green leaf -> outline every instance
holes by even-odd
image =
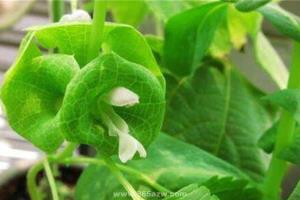
[[[230,51],[232,47],[232,44],[230,40],[230,35],[228,27],[228,22],[232,19],[229,19],[229,8],[228,11],[227,17],[222,17],[224,18],[220,19],[220,24],[218,28],[215,33],[214,38],[211,45],[209,49],[210,54],[214,57],[219,58],[225,57]]]
[[[163,38],[153,35],[145,35],[145,38],[152,51],[153,52],[161,56],[162,56],[163,52],[163,47],[164,43]]]
[[[289,197],[288,200],[299,200],[300,198],[300,183],[299,181],[296,187],[292,193]]]
[[[196,182],[200,184],[214,176],[224,177],[231,176],[244,179],[249,180],[249,177],[233,166],[210,154],[192,145],[185,143],[162,133],[155,142],[151,146],[149,149],[149,154],[145,160],[131,161],[130,160],[129,165],[136,169],[142,170],[140,171],[151,176],[161,184],[172,190],[177,190],[188,184]],[[160,166],[156,164],[160,162]],[[164,165],[164,169],[160,167]]]
[[[232,48],[233,47],[239,50],[246,44],[247,40],[247,34],[251,34],[255,33],[260,26],[260,23],[262,18],[260,14],[256,12],[251,12],[245,13],[238,11],[233,5],[228,5],[227,16],[221,19],[219,27],[216,31],[215,35],[214,40],[210,48],[210,52],[214,57],[221,58],[229,54]]]
[[[104,38],[102,45],[105,52],[113,51],[122,57],[132,62],[142,65],[150,70],[160,81],[163,86],[164,84],[164,80],[159,68],[149,46],[141,34],[131,26],[107,23],[104,28]],[[90,37],[91,25],[90,23],[81,23],[76,22],[72,23],[59,23],[43,26],[33,27],[27,30],[33,31],[39,43],[46,48],[58,48],[60,53],[63,53],[73,55],[81,67],[85,66],[87,59],[88,38]]]
[[[111,11],[114,19],[117,22],[128,24],[134,26],[138,26],[143,20],[148,11],[148,9],[147,5],[144,0],[127,1],[125,0],[116,0],[112,1],[108,1],[108,7]]]
[[[129,200],[133,199],[128,196],[116,196],[123,193],[126,194],[126,191],[118,181],[111,173],[108,168],[95,165],[91,165],[84,169],[84,170],[76,184],[74,199],[77,200],[105,200],[113,198],[117,200],[123,200],[121,199]],[[136,184],[136,181],[131,180],[130,184]],[[138,187],[135,188],[138,190]]]
[[[99,151],[103,145],[103,151],[111,153],[116,151],[117,138],[109,137],[107,133],[107,127],[104,126],[99,113],[100,99],[115,87],[126,87],[135,92],[139,97],[140,104],[131,108],[126,109],[116,108],[117,112],[124,118],[130,127],[130,132],[143,144],[148,145],[160,131],[164,113],[164,80],[150,48],[142,35],[130,26],[110,24],[105,25],[103,47],[105,56],[98,57],[93,62],[82,68],[85,61],[87,45],[91,27],[90,23],[58,23],[49,25],[31,28],[20,48],[20,53],[15,64],[8,73],[5,79],[1,94],[11,126],[21,135],[46,152],[52,152],[56,150],[66,136],[68,140],[94,145]],[[38,46],[48,48],[58,48],[59,53],[42,56]],[[65,96],[66,87],[68,92],[69,97]],[[74,126],[74,121],[78,121],[78,125]],[[82,97],[89,97],[88,101]],[[74,75],[75,80],[70,82]],[[81,63],[81,67],[76,63]],[[80,71],[80,67],[85,70]],[[78,76],[75,75],[78,71]]]
[[[145,1],[154,15],[160,20],[166,21],[166,20],[175,15],[179,13],[192,7],[193,6],[189,3],[194,1],[191,1],[181,0],[175,1],[171,1],[153,0],[145,0]]]
[[[276,139],[277,133],[278,122],[276,122],[268,129],[266,131],[259,140],[258,142],[258,146],[264,150],[265,152],[270,153],[274,150],[274,144]]]
[[[300,122],[300,89],[285,89],[283,90],[277,91],[274,93],[263,98],[265,100],[284,109],[294,115],[295,119],[299,122]]]
[[[156,61],[159,65],[162,71],[165,69],[163,65],[163,50],[164,42],[162,38],[154,35],[145,35],[145,38],[152,51],[152,52],[155,57]]]
[[[262,32],[258,32],[253,38],[254,42],[254,50],[256,58],[257,61],[260,66],[274,81],[278,87],[282,89],[286,88],[287,84],[288,76],[288,72],[287,68],[276,51],[268,40]]]
[[[164,198],[164,200],[220,200],[215,195],[211,195],[210,190],[203,186],[199,186],[196,184],[191,184],[181,189],[177,192],[176,192],[169,197]]]
[[[184,76],[188,75],[198,67],[209,48],[214,38],[215,33],[222,18],[225,16],[227,8],[226,4],[216,2],[218,3],[209,3],[186,11],[170,18],[166,25],[165,32],[164,59],[165,64],[168,69],[178,76]]]
[[[282,159],[286,160],[292,163],[299,165],[300,163],[300,157],[299,159],[300,151],[300,128],[298,125],[295,129],[294,133],[294,137],[290,145],[279,153],[279,157]]]
[[[143,35],[133,28],[129,26],[121,25],[112,25],[107,25],[107,31],[106,38],[102,44],[104,51],[112,51],[116,53],[127,60],[141,65],[149,69],[157,78],[160,82],[163,87],[165,87],[165,81],[158,65],[147,42],[143,36]]]
[[[237,73],[229,69],[223,74],[218,70],[212,67],[205,67],[203,66],[195,72],[193,76],[178,80],[175,79],[170,76],[166,76],[167,82],[167,111],[163,130],[187,142],[195,145],[233,164],[257,180],[261,180],[264,174],[264,166],[260,152],[256,144],[258,139],[265,129],[268,122],[268,116],[251,94],[240,78]]]
[[[57,23],[41,26],[31,27],[26,30],[34,32],[35,37],[42,47],[47,49],[51,49],[58,48],[59,53],[69,54],[74,56],[81,68],[87,63],[87,50],[89,45],[88,41],[90,34],[91,25],[86,23],[84,24],[74,23],[70,24],[62,23]]]
[[[216,176],[217,177],[213,177],[203,184],[206,187],[211,191],[211,193],[217,196],[222,200],[242,199],[243,200],[258,200],[262,199],[262,192],[258,189],[249,185],[247,180],[241,179],[234,179],[233,177],[229,177],[219,178]]]
[[[58,114],[67,85],[74,75],[79,71],[79,67],[73,56],[60,54],[47,55],[43,56],[36,45],[33,41],[33,34],[30,33],[23,41],[21,45],[21,51],[15,63],[6,75],[1,91],[1,98],[5,107],[6,114],[11,127],[19,134],[44,151],[50,153],[54,151],[60,146],[63,141],[63,136],[59,126]]]
[[[260,26],[261,20],[262,18],[259,13],[253,12],[244,13],[239,11],[232,6],[229,6],[228,17],[228,27],[230,35],[230,40],[235,48],[238,49],[242,48],[246,43],[247,41],[247,34],[251,34],[255,33]]]
[[[299,125],[296,125],[296,127],[294,131],[294,137],[293,139],[288,146],[280,152],[278,156],[282,159],[291,162],[295,164],[300,164],[299,153],[300,155],[300,129]],[[258,145],[268,153],[270,153],[273,151],[275,142],[276,141],[277,133],[278,122],[276,122],[272,127],[268,129],[264,135],[260,138]]]
[[[143,66],[130,62],[119,56],[113,53],[108,53],[95,59],[82,69],[72,80],[69,84],[66,93],[60,113],[60,119],[62,124],[61,128],[67,140],[73,142],[92,145],[101,152],[112,154],[117,151],[118,142],[115,137],[108,136],[106,128],[100,118],[102,110],[100,99],[114,88],[119,87],[124,87],[136,93],[139,97],[139,103],[132,107],[116,107],[115,110],[127,123],[130,129],[130,134],[133,136],[146,147],[152,142],[159,132],[163,121],[165,104],[164,95],[164,91],[159,82],[151,72]]]
[[[235,3],[235,7],[239,10],[243,12],[248,12],[256,9],[270,2],[272,0],[238,0],[236,4]]]
[[[202,150],[192,145],[183,142],[164,134],[160,134],[158,138],[149,146],[147,158],[142,160],[135,160],[129,161],[127,167],[132,168],[149,177],[154,181],[166,187],[172,191],[176,191],[192,183],[196,183],[201,184],[215,176],[222,177],[233,177],[237,179],[242,179],[249,180],[249,178],[233,166]],[[118,192],[123,191],[120,185],[106,167],[102,166],[89,166],[82,174],[77,184],[75,194],[76,200],[93,200],[110,199],[114,192]],[[140,181],[138,176],[125,175],[138,191],[141,186],[147,184]]]
[[[258,10],[259,12],[263,14],[265,18],[271,22],[278,31],[287,36],[295,40],[300,41],[300,22],[299,17],[296,16],[283,9],[277,5],[275,4],[269,4],[265,6],[264,6]]]

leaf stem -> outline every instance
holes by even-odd
[[[158,191],[167,193],[171,192],[170,190],[159,184],[155,181],[145,174],[128,166],[127,166],[120,164],[116,164],[116,165],[120,170],[124,172],[132,175],[139,178],[141,180]],[[54,162],[58,162],[64,164],[93,164],[102,166],[106,166],[107,164],[104,160],[100,159],[93,158],[81,156],[77,156],[77,157],[68,158],[61,160],[51,160]]]
[[[148,176],[144,174],[139,171],[127,166],[123,165],[117,164],[117,166],[121,171],[128,172],[126,173],[136,176],[134,177],[138,177],[143,181],[148,184],[152,187],[158,191],[168,193],[172,192],[171,191],[163,186],[159,184]]]
[[[87,63],[88,62],[92,60],[96,57],[98,56],[101,45],[103,38],[103,32],[105,19],[106,13],[106,0],[95,0],[94,2],[94,6],[93,17],[91,34],[89,42],[88,55],[87,53],[88,57]]]
[[[59,200],[58,192],[57,189],[51,168],[47,157],[46,156],[43,162],[43,163],[45,170],[46,174],[50,187],[52,195],[52,199],[55,200]]]
[[[66,145],[66,146],[56,157],[58,160],[63,159],[69,157],[71,157],[72,156],[74,151],[78,146],[79,145],[75,143],[71,143],[71,142]]]
[[[277,131],[277,136],[275,144],[275,148],[272,157],[263,188],[266,196],[264,200],[275,200],[279,199],[280,190],[281,186],[281,183],[286,172],[288,167],[288,163],[284,160],[278,158],[278,154],[290,144],[293,138],[294,130],[295,126],[295,122],[294,118],[292,114],[286,111],[282,111]],[[300,83],[299,79],[300,75],[300,56],[299,58],[300,50],[300,43],[295,42],[292,57],[292,62],[291,66],[289,79],[287,88],[291,89],[296,88],[300,88]]]
[[[51,0],[51,14],[52,22],[58,22],[64,13],[64,1],[62,0]]]
[[[132,198],[134,200],[144,200],[137,192],[124,176],[111,158],[107,156],[105,156],[104,159],[108,168],[109,168],[112,173],[118,180],[121,184],[126,190]]]
[[[70,4],[71,2],[71,9],[72,13],[75,12],[78,6],[78,0],[71,0]]]
[[[27,174],[27,186],[30,197],[31,200],[40,200],[42,199],[41,194],[38,189],[36,182],[36,178],[38,174],[43,168],[43,164],[40,160],[40,162],[38,162],[30,168]]]

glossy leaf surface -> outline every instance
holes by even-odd
[[[226,15],[227,6],[221,3],[208,3],[181,13],[170,18],[166,25],[165,35],[164,56],[164,61],[167,68],[175,74],[180,77],[188,75],[195,70],[195,69],[201,62],[208,50],[214,38],[215,32],[222,18]]]
[[[192,76],[181,80],[177,80],[168,75],[167,80],[167,110],[164,131],[189,143],[191,143],[235,165],[255,179],[261,179],[264,173],[264,167],[261,155],[256,143],[268,123],[268,117],[266,113],[254,99],[236,72],[229,70],[223,74],[215,68],[211,67],[202,67]]]
[[[102,44],[104,50],[107,52],[113,51],[122,57],[134,63],[140,64],[149,69],[152,73],[158,77],[162,84],[164,84],[164,80],[149,46],[141,34],[133,28],[131,26],[107,23],[104,28],[104,40]],[[60,23],[44,26],[33,27],[27,30],[34,31],[39,43],[46,48],[58,48],[60,52],[73,55],[82,68],[87,62],[87,57],[88,39],[90,35],[91,27],[91,23],[83,23],[75,22],[67,24]]]
[[[164,113],[164,91],[159,82],[151,72],[142,66],[128,61],[113,53],[111,54],[105,54],[95,59],[82,69],[72,80],[69,84],[66,93],[60,113],[60,118],[62,125],[62,129],[67,140],[78,143],[89,144],[101,151],[102,150],[109,154],[116,151],[117,143],[115,138],[108,136],[106,128],[100,118],[102,106],[101,98],[114,88],[119,87],[124,87],[136,93],[139,97],[139,103],[131,107],[116,107],[115,110],[126,122],[129,126],[131,135],[147,147],[159,133],[163,119]]]
[[[233,166],[194,146],[190,145],[164,134],[160,134],[156,141],[151,144],[148,150],[148,155],[146,159],[133,161],[128,162],[128,166],[148,176],[153,180],[166,187],[172,191],[176,191],[185,186],[196,182],[200,184],[205,182],[214,176],[223,177],[233,177],[239,179],[249,180],[249,178]],[[93,199],[97,200],[106,199],[112,196],[113,192],[125,191],[106,167],[96,166],[90,166],[83,173],[76,187],[76,191],[75,195],[77,200]],[[140,185],[146,185],[146,183],[141,182],[138,176],[125,175],[136,188],[140,188],[143,192],[143,187]],[[95,179],[96,176],[102,178]],[[103,186],[107,189],[102,190]]]
[[[65,90],[69,82],[80,69],[73,56],[60,54],[47,55],[43,56],[33,41],[33,34],[28,34],[21,46],[19,56],[14,65],[5,76],[5,80],[1,90],[1,98],[5,107],[8,120],[11,126],[15,131],[35,145],[48,153],[56,150],[63,141],[63,136],[59,127],[58,112],[61,106],[61,102],[64,97]]]

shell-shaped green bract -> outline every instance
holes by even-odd
[[[114,53],[109,53],[98,57],[82,69],[72,80],[68,86],[60,113],[60,120],[62,124],[62,129],[67,140],[78,143],[90,144],[100,151],[109,154],[115,153],[118,146],[117,138],[108,136],[107,129],[100,118],[101,112],[101,105],[105,102],[101,102],[101,98],[114,88],[119,87],[123,87],[127,88],[135,93],[139,96],[139,103],[131,107],[114,107],[115,111],[129,124],[130,133],[146,147],[151,143],[160,130],[162,124],[164,112],[164,91],[158,80],[149,70],[142,66],[128,61]]]
[[[63,141],[63,135],[60,130],[59,123],[57,116],[64,94],[67,85],[73,76],[79,71],[79,67],[73,56],[60,54],[47,55],[43,56],[32,40],[33,35],[29,33],[22,43],[19,58],[6,75],[4,83],[1,92],[1,96],[10,125],[15,131],[41,149],[46,152],[53,152],[60,146]]]
[[[75,23],[59,23],[30,28],[20,47],[19,54],[14,64],[7,73],[1,91],[1,98],[10,125],[16,132],[42,150],[48,153],[54,152],[65,139],[79,143],[89,144],[108,153],[112,153],[117,145],[118,137],[109,137],[107,128],[100,118],[99,106],[101,102],[101,96],[118,86],[127,88],[138,95],[140,103],[129,108],[113,108],[128,125],[131,134],[146,147],[159,132],[163,120],[164,108],[164,80],[150,48],[141,34],[130,26],[115,24],[106,24],[103,31],[102,55],[90,63],[87,59],[87,51],[91,29],[91,23],[73,22]],[[47,49],[55,49],[49,53],[41,53],[40,46]]]
[[[164,87],[165,82],[162,74],[156,62],[151,50],[143,36],[136,30],[132,27],[127,25],[111,23],[106,23],[103,32],[103,39],[102,46],[105,51],[112,51],[129,61],[139,64],[149,69],[159,80]],[[60,53],[70,54],[74,56],[80,66],[83,67],[87,64],[87,51],[89,43],[89,39],[91,32],[91,23],[81,22],[73,22],[75,23],[65,24],[58,23],[45,26],[38,26],[30,28],[29,30],[34,31],[38,41],[44,48],[58,48]]]

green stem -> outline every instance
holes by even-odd
[[[124,165],[117,164],[117,166],[120,170],[132,175],[135,177],[139,177],[139,179],[140,179],[151,186],[153,188],[158,191],[165,193],[171,193],[171,191],[163,186],[159,184],[148,176],[144,174],[139,171]]]
[[[64,13],[64,1],[62,0],[51,0],[51,14],[52,22],[58,22],[63,15]]]
[[[59,198],[57,188],[55,183],[55,179],[54,179],[50,165],[47,157],[46,157],[43,162],[46,174],[50,187],[52,195],[52,199],[55,200],[59,200]]]
[[[104,159],[108,168],[109,168],[112,173],[118,180],[121,184],[126,190],[132,198],[134,200],[144,200],[137,192],[133,187],[127,180],[123,175],[119,169],[115,164],[114,161],[112,161],[110,157],[104,157]]]
[[[70,164],[93,164],[101,166],[105,166],[109,167],[107,162],[102,159],[86,157],[82,156],[72,157],[60,157],[61,153],[57,156],[52,156],[47,158],[50,163],[56,163],[69,165]],[[145,174],[128,166],[127,166],[120,164],[113,164],[117,167],[118,171],[120,170],[135,177],[136,177],[156,190],[160,192],[170,193],[171,191],[158,183]],[[29,170],[27,177],[27,183],[30,196],[32,200],[41,200],[40,193],[38,192],[38,188],[35,181],[38,173],[40,171],[43,169],[43,163],[44,162],[40,161]],[[74,143],[70,143],[70,145],[62,152],[66,152],[66,149],[71,149],[71,145],[72,146],[74,147]],[[125,178],[125,182],[130,185],[126,179]]]
[[[94,4],[94,8],[93,17],[91,34],[89,42],[88,55],[87,53],[88,57],[87,63],[88,62],[92,60],[98,56],[101,45],[103,38],[103,32],[105,19],[106,13],[106,0],[95,0]]]
[[[265,200],[275,200],[279,199],[280,193],[281,184],[285,174],[288,168],[288,163],[284,160],[278,158],[278,154],[290,144],[293,138],[294,131],[295,125],[295,121],[293,115],[286,111],[283,111],[279,121],[277,132],[277,136],[275,146],[270,165],[265,181],[264,186],[264,190],[266,195]],[[292,57],[292,61],[289,78],[288,85],[287,89],[300,88],[300,55],[300,43],[295,42]]]
[[[106,164],[103,160],[101,160],[93,158],[81,156],[76,156],[78,157],[67,158],[60,160],[56,160],[55,157],[52,161],[51,159],[50,162],[64,164],[93,164],[103,166],[107,165]]]
[[[70,157],[74,154],[73,153],[78,146],[79,145],[75,143],[71,143],[71,142],[67,144],[63,151],[60,152],[56,157],[58,160],[63,159],[69,157]]]
[[[159,184],[148,176],[146,174],[142,173],[139,171],[127,166],[119,164],[116,164],[117,167],[122,171],[126,173],[136,177],[140,179],[140,180],[144,182],[158,191],[163,192],[171,192],[170,190]],[[49,161],[52,162],[57,162],[63,164],[93,164],[102,166],[106,166],[107,165],[105,161],[101,159],[92,158],[81,156],[76,156],[78,157],[67,158],[59,160],[54,159],[56,158],[51,158],[53,159]]]
[[[43,164],[44,164],[41,160],[34,165],[32,166],[28,172],[27,177],[27,185],[29,193],[30,196],[32,200],[42,200],[40,192],[38,191],[38,187],[36,183],[36,178],[39,172],[44,168]],[[56,156],[49,157],[50,160],[54,160],[52,159],[58,160],[62,160],[68,157],[72,156],[72,154],[77,147],[78,145],[74,143],[69,143],[61,153],[60,153]]]
[[[72,13],[75,12],[78,6],[78,0],[71,0],[70,4],[71,2],[71,9]]]
[[[163,28],[162,29],[163,24],[161,18],[159,17],[155,17],[156,21],[155,26],[155,30],[157,35],[162,37],[164,35]]]
[[[41,194],[38,189],[38,187],[36,183],[36,178],[38,174],[43,168],[43,163],[41,162],[37,162],[36,164],[31,167],[27,174],[27,186],[30,197],[31,200],[42,200]]]

